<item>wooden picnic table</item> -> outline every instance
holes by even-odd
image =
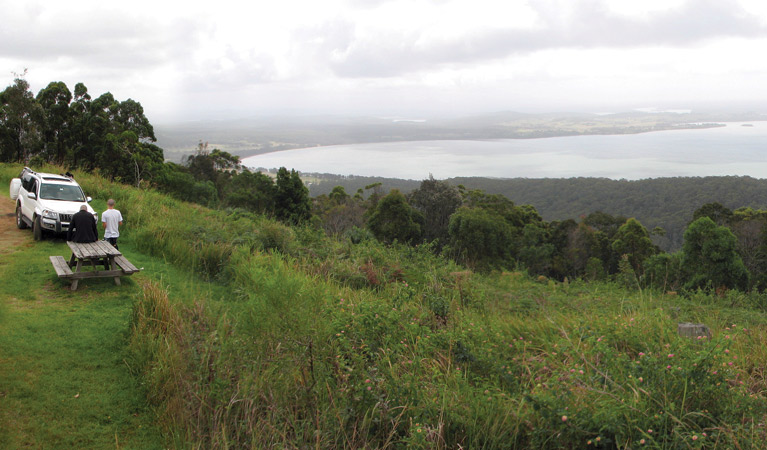
[[[131,275],[139,270],[123,256],[121,252],[106,241],[98,241],[90,243],[80,243],[67,241],[68,245],[73,252],[68,262],[61,256],[49,256],[58,277],[71,280],[71,290],[77,290],[79,279],[110,277],[114,278],[115,284],[120,286],[120,276]],[[85,269],[90,265],[90,270]]]

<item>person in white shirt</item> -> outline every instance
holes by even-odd
[[[119,234],[119,226],[122,225],[123,218],[119,210],[114,209],[115,204],[115,200],[110,198],[107,202],[108,210],[102,213],[102,225],[105,230],[104,234],[104,238],[118,250],[117,241]]]

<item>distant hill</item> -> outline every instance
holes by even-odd
[[[384,142],[439,140],[537,138],[560,136],[609,134],[631,134],[663,130],[717,126],[721,122],[764,120],[764,116],[754,113],[697,113],[645,112],[635,111],[612,114],[570,113],[529,114],[505,111],[464,117],[387,117],[365,116],[259,116],[234,120],[208,121],[194,121],[179,123],[155,124],[155,133],[167,159],[178,163],[184,155],[193,153],[199,142],[208,142],[211,149],[217,148],[243,158],[274,151],[319,146]]]
[[[539,179],[516,178],[512,179],[497,179],[476,177],[447,179],[449,183],[456,185],[462,184],[469,189],[481,189],[489,193],[502,194],[517,204],[532,204],[547,221],[579,218],[596,211],[636,218],[650,231],[658,225],[667,231],[666,237],[656,237],[656,243],[668,252],[681,248],[684,230],[691,219],[694,211],[706,203],[717,202],[733,210],[742,207],[761,209],[767,208],[767,180],[748,177],[726,176],[722,177],[687,177],[661,178],[631,181],[600,178]],[[369,184],[381,182],[385,191],[395,188],[408,193],[420,185],[420,181],[367,177],[347,177],[314,174],[306,179],[311,179],[310,192],[312,196],[328,193],[335,185],[342,185],[350,195]]]

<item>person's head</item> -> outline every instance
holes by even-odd
[[[107,202],[107,206],[110,208],[113,208],[115,205],[115,200],[110,198]]]
[[[82,206],[81,204],[80,211],[87,211],[87,207],[84,203]]]

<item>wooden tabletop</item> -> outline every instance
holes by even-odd
[[[79,243],[71,241],[66,241],[72,251],[74,256],[81,259],[90,258],[99,258],[120,256],[121,252],[107,242],[102,240],[90,243]]]

